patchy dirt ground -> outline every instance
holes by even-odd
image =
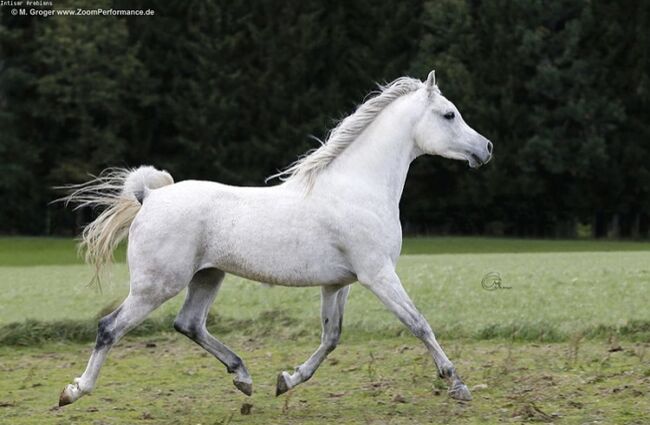
[[[346,338],[310,381],[278,398],[274,396],[276,374],[282,370],[290,370],[305,359],[316,347],[318,340],[306,337],[296,340],[265,338],[253,340],[231,334],[226,341],[244,358],[254,379],[254,394],[250,399],[237,391],[220,363],[189,341],[175,334],[161,334],[153,338],[127,338],[112,351],[95,393],[61,409],[56,406],[59,391],[84,369],[91,345],[52,344],[29,348],[0,347],[0,423],[5,424],[310,424],[453,424],[537,422],[565,424],[645,424],[650,419],[650,344],[621,341],[574,341],[553,344],[513,343],[506,341],[442,341],[449,355],[473,392],[474,402],[462,403],[447,398],[445,385],[438,380],[431,360],[417,341],[409,336],[351,341]]]

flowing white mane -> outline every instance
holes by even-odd
[[[339,122],[337,126],[329,132],[325,142],[318,148],[308,152],[286,169],[274,175],[270,176],[267,180],[278,177],[285,181],[296,179],[303,179],[311,187],[319,173],[323,170],[354,141],[379,114],[385,108],[397,98],[421,88],[423,84],[420,80],[408,77],[400,77],[385,86],[381,86],[379,91],[371,93],[372,97],[359,106],[356,111]]]

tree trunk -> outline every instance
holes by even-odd
[[[649,236],[650,224],[650,218],[648,214],[646,213],[640,213],[639,215],[638,234],[640,238],[646,238]]]
[[[607,236],[607,222],[605,213],[601,211],[597,211],[594,215],[592,229],[594,238],[602,238]]]

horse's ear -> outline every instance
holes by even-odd
[[[429,74],[426,82],[426,86],[430,89],[436,86],[435,70],[432,70]]]

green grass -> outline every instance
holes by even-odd
[[[255,395],[249,400],[235,390],[220,364],[182,336],[167,331],[182,302],[183,293],[165,304],[112,351],[95,393],[64,409],[53,408],[60,388],[83,370],[94,338],[97,318],[115,306],[128,293],[128,272],[124,263],[114,265],[112,281],[103,283],[103,293],[86,286],[92,271],[78,262],[71,239],[3,238],[0,247],[0,424],[94,423],[287,424],[357,423],[368,424],[543,422],[578,424],[597,421],[604,423],[643,423],[650,408],[648,392],[650,381],[650,254],[647,243],[575,241],[532,241],[466,238],[407,238],[397,270],[407,290],[428,319],[446,351],[470,386],[486,384],[488,388],[475,391],[471,405],[448,400],[425,350],[369,292],[358,286],[353,287],[345,315],[342,342],[312,380],[279,399],[272,397],[277,372],[290,369],[306,359],[319,342],[319,289],[268,287],[234,277],[228,277],[211,311],[209,328],[244,358],[255,380]],[[480,282],[487,272],[498,272],[506,289],[485,291]],[[245,416],[238,411],[244,402],[253,404],[252,414]],[[620,343],[622,350],[608,351]]]
[[[68,424],[349,424],[478,424],[544,422],[567,424],[602,423],[643,424],[650,409],[650,399],[647,395],[650,370],[646,344],[623,343],[622,351],[610,352],[611,343],[575,341],[558,344],[524,344],[499,341],[449,341],[445,347],[470,388],[480,385],[471,403],[460,403],[449,399],[427,353],[413,338],[404,336],[359,341],[346,335],[312,379],[279,398],[274,397],[275,378],[278,371],[290,369],[309,357],[317,344],[318,338],[287,339],[281,336],[254,338],[232,335],[225,340],[246,360],[254,381],[254,394],[249,399],[235,389],[222,365],[184,337],[171,334],[162,334],[148,338],[128,338],[113,349],[94,393],[65,408],[56,408],[58,393],[85,365],[91,344],[49,344],[41,347],[13,348],[1,347],[0,422],[15,425]],[[241,415],[240,410],[244,402],[252,405],[250,415]]]
[[[405,255],[399,260],[398,271],[407,290],[440,336],[446,338],[488,338],[510,336],[523,340],[557,341],[566,339],[576,332],[599,336],[616,329],[635,329],[628,336],[644,340],[650,332],[644,323],[650,323],[650,252],[589,252],[502,254]],[[16,267],[0,267],[0,325],[32,319],[39,323],[69,320],[86,323],[90,333],[101,311],[119,302],[128,293],[128,273],[124,263],[114,266],[112,281],[103,283],[103,293],[86,286],[91,270],[84,265]],[[296,321],[298,329],[311,333],[318,332],[319,288],[264,287],[229,275],[211,311],[225,321],[245,321],[253,326],[261,313],[279,311]],[[352,290],[345,317],[346,331],[391,336],[403,331],[402,325],[366,290],[356,285]],[[152,317],[168,321],[180,308],[183,298],[181,294],[162,306]],[[487,291],[481,287],[481,279],[489,272],[499,272],[507,289]],[[0,329],[0,342],[9,330],[6,326]],[[71,323],[71,332],[75,333],[82,324]],[[46,328],[46,340],[57,334]]]
[[[402,255],[424,254],[492,253],[574,252],[631,251],[650,251],[650,242],[620,241],[606,240],[602,241],[588,240],[545,240],[523,239],[466,237],[413,237],[403,239]],[[75,240],[68,238],[8,237],[0,237],[0,266],[66,265],[83,263],[77,254]],[[120,246],[115,255],[117,262],[123,262],[125,258],[125,246]]]
[[[16,266],[20,267],[40,265],[63,265],[82,264],[83,262],[77,252],[77,241],[71,238],[16,237],[0,237],[0,266]],[[125,247],[121,246],[115,253],[115,257],[118,262],[124,261],[125,257]]]

